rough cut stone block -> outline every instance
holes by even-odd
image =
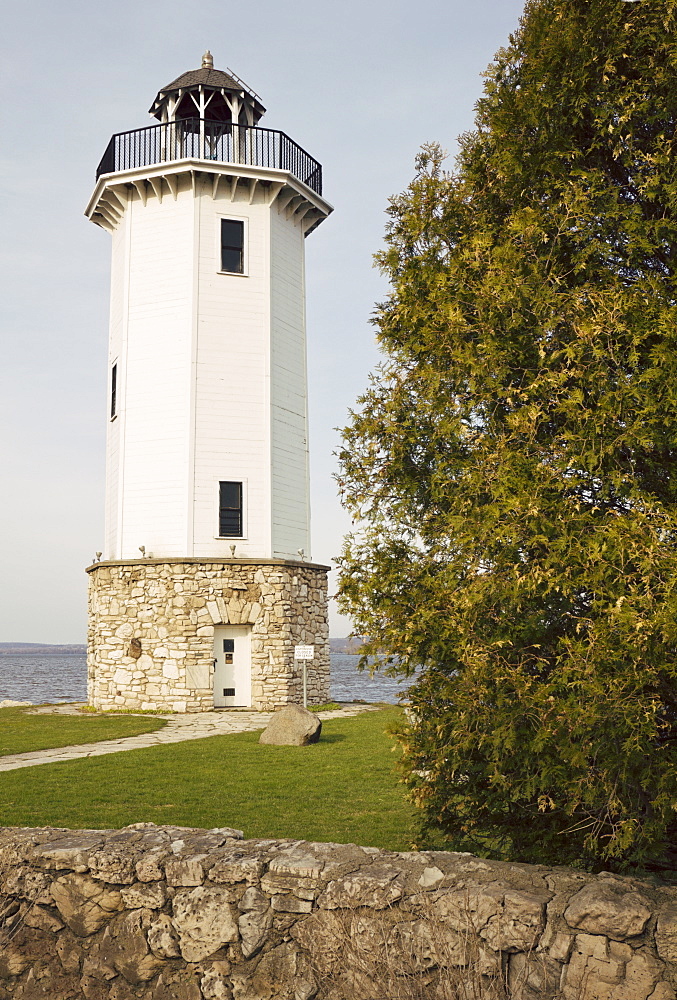
[[[129,909],[139,908],[158,909],[162,907],[166,900],[166,893],[162,885],[155,883],[148,884],[148,883],[137,882],[137,883],[121,889],[121,897],[125,907]]]
[[[232,994],[230,988],[228,975],[231,967],[229,962],[219,961],[214,961],[204,972],[200,980],[200,988],[201,994],[199,1000],[231,1000]]]
[[[659,914],[656,931],[656,940],[658,952],[662,959],[672,962],[677,962],[677,902],[664,907]]]
[[[233,1000],[309,1000],[316,994],[316,983],[307,959],[299,954],[293,943],[285,943],[262,956],[252,975],[233,975]]]
[[[186,684],[189,689],[208,689],[210,686],[210,670],[208,665],[186,664]]]
[[[546,997],[560,997],[561,966],[558,962],[539,956],[516,953],[509,956],[508,984],[510,988],[510,996],[516,1000],[534,1000]],[[486,974],[497,976],[496,966],[492,972]],[[592,1000],[591,996],[585,999],[582,995],[578,1000]]]
[[[152,882],[164,879],[164,861],[168,852],[164,849],[150,851],[142,856],[136,863],[135,868],[138,879],[142,882]]]
[[[547,953],[550,958],[561,963],[566,962],[569,958],[573,944],[574,939],[572,935],[561,932],[553,934],[547,949]]]
[[[654,990],[650,995],[649,1000],[677,1000],[677,993],[673,987],[669,984],[664,982],[660,982],[656,986]]]
[[[552,897],[551,893],[526,892],[509,889],[503,893],[502,905],[497,911],[493,912],[480,932],[481,936],[493,950],[513,953],[519,951],[529,951],[534,948],[545,926],[545,910],[547,903]]]
[[[269,867],[269,871],[274,874],[288,874],[303,877],[318,878],[322,873],[324,866],[324,862],[306,851],[293,849],[289,851],[284,851],[271,860]]]
[[[436,867],[426,867],[418,881],[419,885],[425,888],[435,885],[444,879],[444,874]]]
[[[149,981],[163,968],[164,962],[156,957],[149,949],[146,933],[150,923],[151,913],[146,910],[135,910],[112,921],[105,931],[99,954],[101,961],[107,962],[131,984],[138,985]]]
[[[186,969],[172,969],[161,973],[156,986],[152,994],[152,1000],[202,1000],[208,996],[201,991],[197,971]],[[112,995],[104,1000],[113,1000]],[[120,998],[120,1000],[127,1000],[127,998]]]
[[[357,872],[342,879],[331,881],[319,899],[320,905],[328,909],[359,906],[366,906],[376,909],[382,909],[391,905],[402,896],[403,888],[401,876],[396,869],[383,866],[373,866],[363,872]]]
[[[254,911],[261,912],[266,911],[269,907],[270,902],[267,896],[254,886],[249,886],[245,891],[239,902],[239,909],[242,911]]]
[[[94,852],[90,859],[90,871],[93,877],[107,882],[121,884],[132,884],[136,879],[135,865],[136,861],[136,854],[132,847],[116,846],[104,850]]]
[[[83,954],[82,950],[77,941],[70,932],[66,931],[59,935],[56,942],[55,949],[64,972],[71,974],[75,974],[79,973],[81,966]]]
[[[242,915],[238,920],[238,927],[241,939],[242,954],[246,960],[256,954],[267,940],[269,930],[273,922],[273,914],[267,906],[265,910],[252,910]]]
[[[651,910],[647,900],[637,892],[629,891],[621,885],[614,883],[605,883],[595,882],[586,886],[571,899],[564,913],[564,917],[570,927],[583,930],[593,934],[600,934],[620,941],[640,935],[644,930],[651,915]]]
[[[316,879],[285,875],[277,875],[269,871],[261,880],[261,888],[267,893],[274,894],[291,891],[300,898],[309,899],[315,899],[318,894],[318,883]]]
[[[7,979],[19,975],[27,969],[31,963],[31,959],[21,948],[17,942],[11,941],[0,950],[0,979]]]
[[[606,937],[596,935],[582,934],[576,935],[575,944],[576,950],[582,954],[596,959],[602,961],[608,961],[609,957],[609,943]]]
[[[178,679],[179,675],[179,671],[177,663],[175,659],[165,659],[162,666],[162,676],[168,679]]]
[[[201,885],[204,879],[203,869],[200,860],[195,858],[188,858],[180,860],[168,860],[165,865],[165,872],[168,885],[185,887]]]
[[[149,946],[154,955],[162,959],[177,958],[181,955],[178,936],[171,919],[167,914],[160,914],[150,921],[147,934]]]
[[[258,857],[242,857],[234,859],[225,859],[218,862],[210,869],[208,874],[211,881],[217,883],[224,883],[253,882],[259,879],[265,868],[265,863]]]
[[[389,958],[389,965],[400,975],[411,975],[412,970],[418,972],[435,967],[462,967],[478,959],[469,945],[468,939],[461,935],[447,934],[442,935],[433,922],[424,918],[400,923],[391,928],[382,921],[365,914],[354,924],[353,933],[359,933],[360,946],[376,954],[386,946]]]
[[[238,940],[238,928],[234,912],[229,902],[230,897],[228,891],[220,888],[208,888],[198,887],[189,892],[178,892],[173,901],[173,923],[179,934],[181,954],[187,962],[198,962],[210,956],[224,944]]]
[[[624,979],[615,987],[614,1000],[649,1000],[664,971],[664,966],[651,955],[638,950],[624,968]]]
[[[52,869],[66,869],[76,871],[88,871],[90,854],[102,845],[102,835],[90,835],[84,834],[64,838],[46,847],[40,849],[39,854],[41,867]]]
[[[291,893],[283,894],[274,895],[271,900],[271,905],[273,910],[281,912],[296,913],[310,913],[312,909],[312,903],[310,900],[300,899]]]
[[[76,935],[83,937],[88,936],[96,932],[111,918],[114,913],[123,907],[120,891],[110,889],[86,875],[74,873],[58,878],[52,885],[51,892],[56,906],[65,922]]]
[[[35,905],[29,909],[23,918],[25,925],[32,928],[43,930],[49,932],[55,932],[64,927],[64,923],[60,920],[48,909],[39,905]]]

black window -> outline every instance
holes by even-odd
[[[223,537],[242,537],[242,482],[219,482],[219,535]]]
[[[244,269],[244,223],[241,221],[221,219],[221,270],[233,273],[243,273]]]
[[[111,419],[115,417],[117,412],[116,406],[117,386],[117,362],[112,366],[111,373],[111,402],[110,415]]]

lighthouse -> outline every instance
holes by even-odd
[[[241,707],[265,710],[303,701],[304,681],[309,704],[328,701],[327,567],[312,562],[310,535],[304,241],[332,210],[323,197],[321,164],[285,133],[258,125],[265,111],[259,96],[232,71],[217,70],[208,51],[199,69],[186,72],[158,92],[151,107],[152,126],[113,135],[99,165],[86,217],[110,233],[112,244],[106,452],[105,535],[99,559],[89,568],[88,694],[96,708],[164,709],[179,712]]]

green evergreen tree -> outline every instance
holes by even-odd
[[[438,147],[423,149],[411,187],[391,202],[385,248],[377,258],[393,289],[374,320],[385,359],[343,434],[341,486],[356,525],[342,556],[341,601],[386,668],[405,674],[423,666],[400,737],[405,780],[423,816],[423,843],[520,860],[615,866],[665,864],[677,827],[677,304],[674,268],[677,245],[677,0],[530,0],[517,32],[490,68],[473,131],[463,137],[455,172],[446,174]]]

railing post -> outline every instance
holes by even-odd
[[[255,154],[255,139],[256,137],[252,127],[246,126],[246,152],[247,162],[251,165],[257,165],[257,158]]]

